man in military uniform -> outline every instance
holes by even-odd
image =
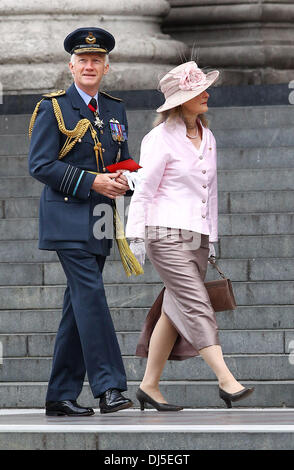
[[[120,350],[106,300],[102,276],[103,265],[112,245],[112,239],[93,235],[94,225],[100,217],[93,215],[94,206],[111,207],[115,198],[125,194],[129,189],[126,177],[119,171],[112,173],[107,172],[106,166],[129,158],[127,139],[127,120],[124,106],[120,100],[98,90],[101,80],[109,70],[108,55],[115,45],[115,40],[109,32],[99,28],[79,28],[67,36],[64,42],[65,50],[71,54],[70,68],[75,82],[66,90],[45,95],[34,111],[30,125],[31,141],[29,153],[29,170],[31,175],[45,185],[40,199],[39,249],[56,251],[67,278],[67,285],[64,296],[63,313],[55,344],[52,370],[46,397],[46,415],[51,416],[88,416],[94,413],[92,408],[81,407],[76,401],[81,391],[86,372],[94,398],[100,398],[100,411],[105,414],[133,406],[131,401],[120,393],[127,390],[126,376]]]

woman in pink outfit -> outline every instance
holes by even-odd
[[[243,386],[234,378],[226,365],[219,342],[215,313],[210,302],[204,283],[209,256],[215,256],[213,243],[218,241],[217,170],[216,142],[204,116],[208,108],[207,103],[209,96],[207,88],[218,79],[219,73],[216,69],[206,74],[192,60],[173,69],[160,80],[160,88],[165,97],[165,103],[156,111],[160,114],[155,126],[142,140],[140,162],[142,167],[140,184],[136,188],[130,204],[126,233],[131,242],[131,248],[141,264],[145,262],[145,251],[164,283],[164,287],[147,316],[138,344],[136,354],[148,358],[145,373],[137,393],[142,411],[147,402],[160,411],[180,411],[183,407],[167,403],[159,389],[159,381],[167,359],[183,360],[200,354],[217,376],[219,384],[219,395],[230,408],[232,401],[243,399],[254,390]]]

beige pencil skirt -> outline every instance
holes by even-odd
[[[164,287],[155,301],[147,315],[136,349],[136,356],[147,357],[150,338],[162,311],[166,314],[178,332],[178,336],[168,359],[173,360],[182,360],[199,355],[199,350],[209,346],[219,344],[218,329],[214,312],[204,284],[207,268],[209,249],[209,236],[185,230],[162,227],[148,226],[146,230],[145,244],[148,257],[164,283]]]

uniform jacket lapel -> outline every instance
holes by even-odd
[[[108,126],[109,124],[110,119],[115,116],[113,116],[111,115],[111,111],[109,105],[109,100],[106,98],[100,93],[98,93],[98,97],[99,115],[100,119],[102,119],[104,124],[104,128]]]
[[[93,112],[90,110],[84,101],[79,94],[74,84],[74,83],[67,89],[67,94],[70,98],[73,108],[79,110],[79,111],[81,118],[86,118],[90,120],[90,122],[93,122],[94,118]]]

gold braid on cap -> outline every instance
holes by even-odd
[[[52,104],[54,112],[57,122],[59,130],[61,133],[67,136],[66,140],[64,144],[59,153],[58,159],[62,159],[85,134],[89,127],[94,143],[94,148],[97,166],[98,171],[99,169],[99,156],[102,163],[103,171],[105,171],[105,168],[102,151],[102,145],[97,137],[97,133],[90,121],[86,118],[80,120],[72,130],[66,129],[62,113],[60,107],[56,98],[52,96]],[[29,137],[31,138],[33,128],[37,115],[42,99],[37,104],[31,118],[29,126]]]

